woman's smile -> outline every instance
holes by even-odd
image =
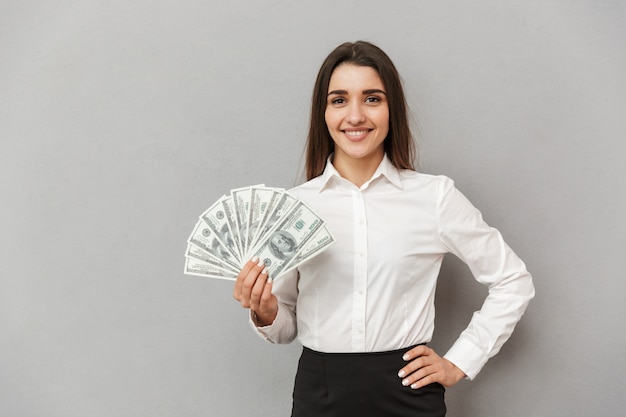
[[[347,129],[343,131],[347,136],[349,140],[357,142],[362,140],[366,138],[367,135],[370,131],[370,129],[348,130]]]
[[[368,166],[378,166],[384,155],[383,143],[387,136],[389,129],[389,109],[384,85],[377,71],[372,67],[349,64],[341,64],[333,72],[329,83],[325,116],[327,127],[335,145],[334,163],[338,170],[342,164],[364,163]]]

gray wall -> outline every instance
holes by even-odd
[[[300,181],[310,91],[320,62],[333,47],[346,40],[366,39],[381,45],[395,61],[404,79],[419,136],[421,170],[450,176],[526,262],[536,280],[537,296],[510,341],[473,382],[464,381],[447,392],[450,417],[611,416],[625,413],[625,318],[626,180],[626,121],[626,6],[620,1],[396,1],[317,1],[127,1],[61,0],[0,2],[0,350],[0,416],[288,416],[291,386],[300,346],[268,346],[248,329],[245,312],[231,298],[231,283],[182,275],[184,244],[198,215],[225,191],[258,182],[289,188]],[[438,316],[434,346],[443,352],[465,325],[486,294],[459,261],[449,258],[444,265],[437,298]]]

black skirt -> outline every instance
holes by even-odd
[[[364,353],[322,353],[311,350],[305,347],[300,359],[294,386],[292,417],[443,417],[447,413],[444,401],[445,388],[439,384],[431,384],[416,390],[403,386],[397,372],[408,363],[402,359],[403,354],[412,348],[384,352]]]

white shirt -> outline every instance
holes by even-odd
[[[434,328],[434,299],[437,278],[445,253],[453,253],[468,265],[476,280],[488,286],[489,293],[481,310],[474,314],[468,326],[444,356],[465,372],[470,379],[474,378],[490,357],[496,354],[509,337],[534,293],[533,281],[524,264],[504,242],[500,233],[483,221],[480,213],[455,187],[449,178],[396,169],[385,156],[372,178],[360,188],[341,177],[329,160],[323,174],[289,191],[294,196],[306,202],[327,224],[336,241],[327,250],[274,282],[273,290],[279,301],[278,315],[272,325],[253,329],[270,343],[289,343],[297,336],[302,345],[321,352],[373,352],[400,349],[431,340]]]

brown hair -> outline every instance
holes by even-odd
[[[322,174],[328,157],[334,151],[334,143],[329,133],[325,120],[325,115],[329,82],[335,68],[341,64],[347,63],[359,66],[366,66],[374,68],[378,73],[385,87],[389,110],[389,131],[384,143],[384,150],[393,165],[399,169],[414,169],[414,162],[416,154],[415,144],[409,126],[406,101],[399,74],[391,60],[380,48],[368,42],[358,41],[353,43],[349,42],[340,45],[327,56],[318,73],[312,96],[310,122],[306,148],[306,157],[305,172],[307,181]]]

